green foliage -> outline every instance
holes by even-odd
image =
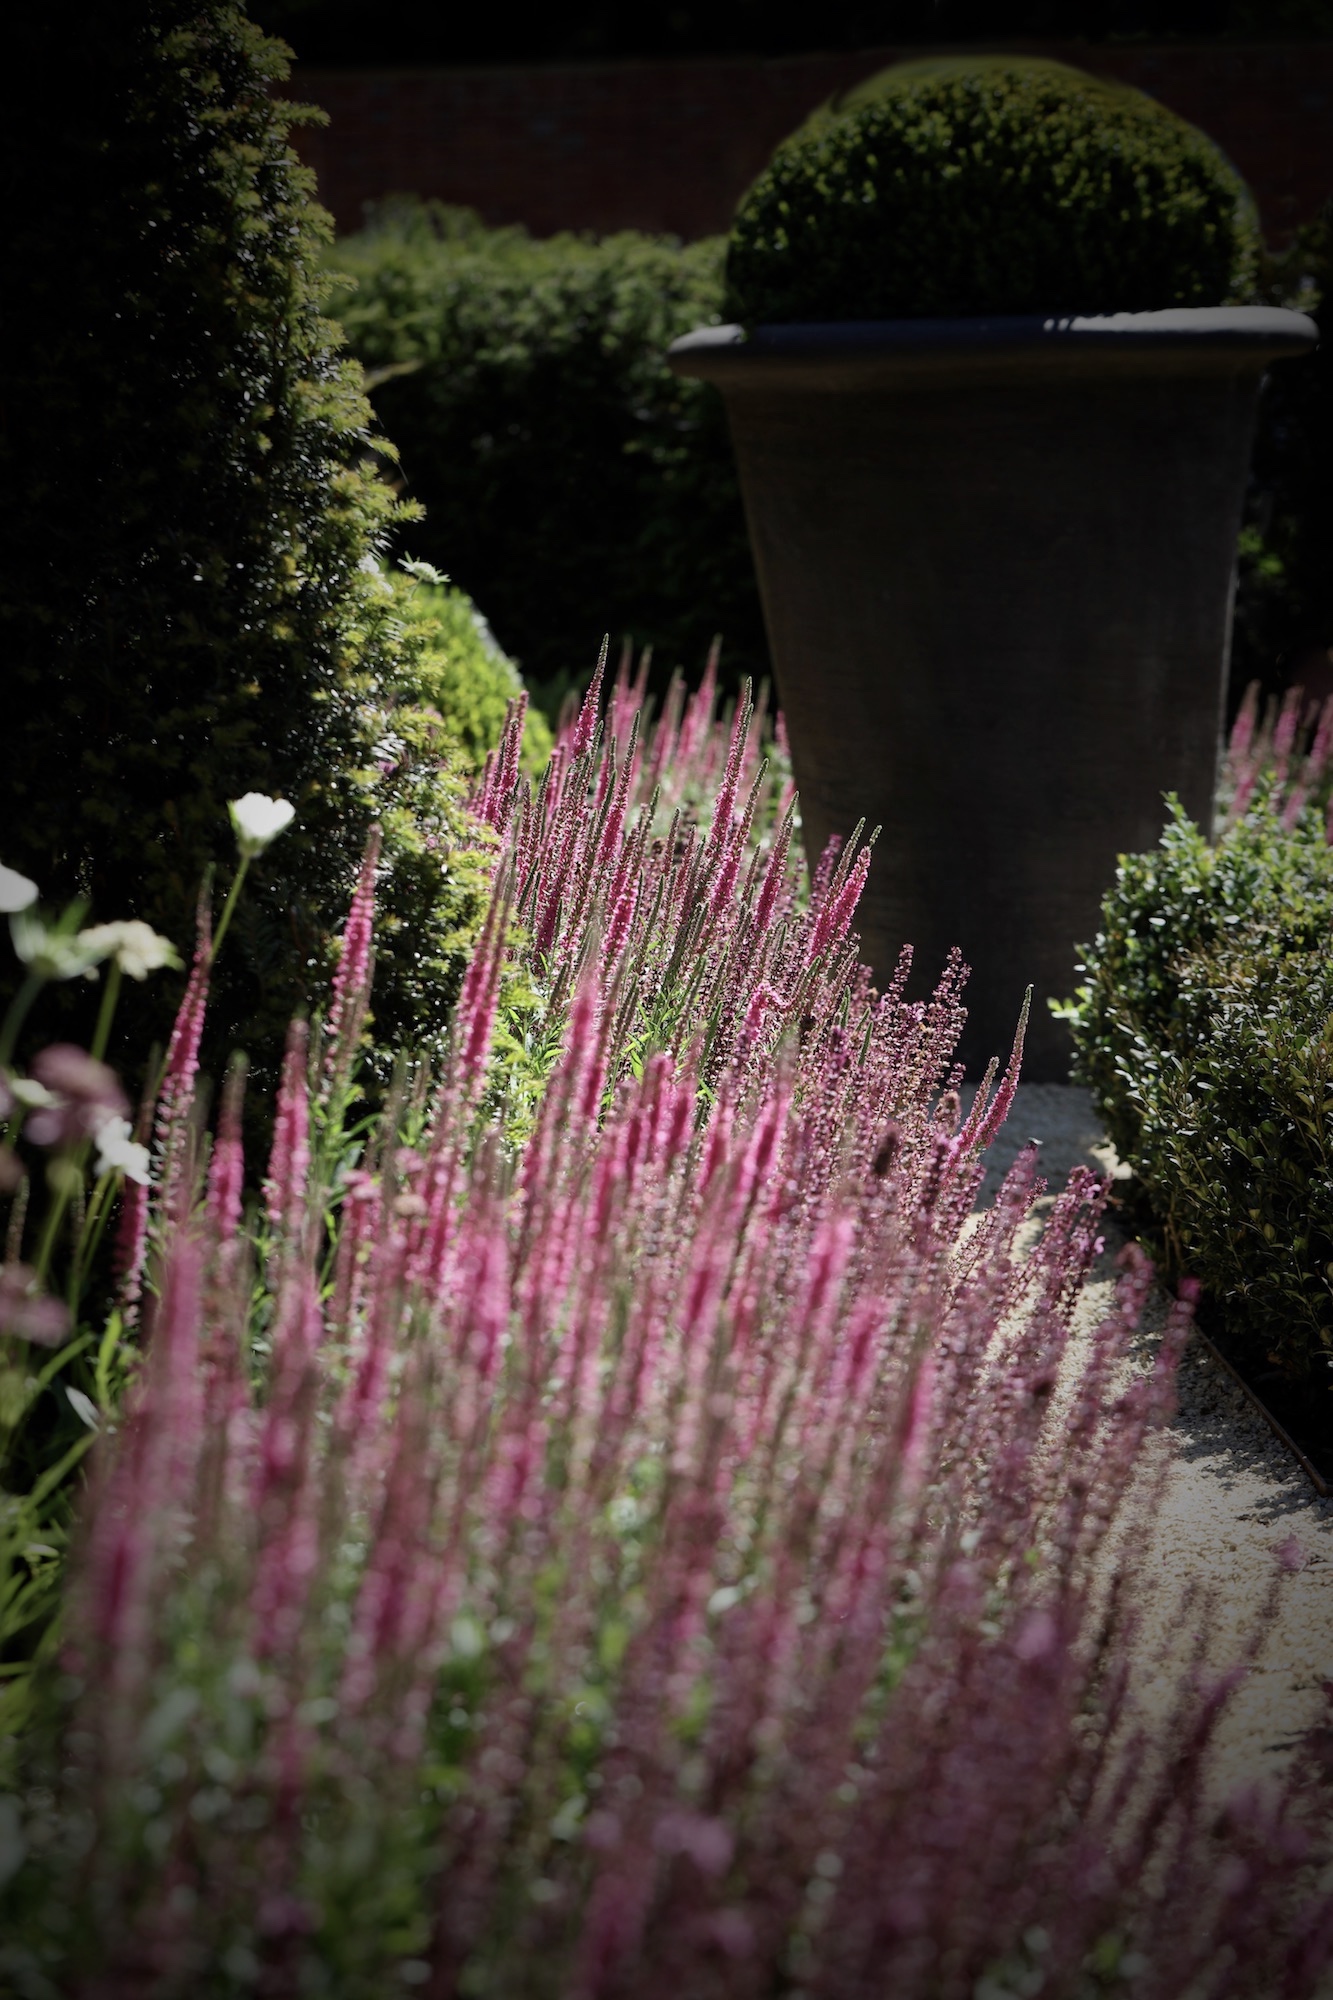
[[[1333,862],[1319,804],[1307,804],[1289,828],[1282,825],[1280,792],[1269,778],[1245,815],[1212,847],[1175,802],[1158,850],[1123,858],[1102,909],[1102,929],[1084,953],[1085,982],[1063,1012],[1074,1028],[1077,1078],[1090,1086],[1116,1149],[1137,1174],[1174,1264],[1199,1276],[1239,1336],[1299,1377],[1333,1359]]]
[[[1252,205],[1238,176],[1208,137],[1140,93],[1037,58],[959,56],[894,66],[835,100],[784,143],[740,204],[727,258],[727,315],[749,323],[985,314],[1094,313],[1222,303],[1246,292],[1258,243]]]
[[[386,1081],[398,1050],[439,1050],[489,894],[490,836],[465,810],[470,781],[498,736],[507,703],[521,684],[510,663],[486,645],[470,602],[461,592],[373,567],[356,643],[383,663],[380,674],[363,682],[364,765],[352,774],[383,832],[374,1010],[370,1029],[380,1081]],[[530,720],[524,742],[540,746],[547,740],[541,718]],[[249,896],[238,907],[237,932],[255,920]]]
[[[1306,670],[1304,662],[1333,648],[1333,486],[1327,471],[1333,460],[1333,343],[1326,337],[1333,315],[1333,200],[1317,221],[1297,233],[1284,252],[1266,259],[1260,292],[1266,301],[1311,313],[1325,337],[1314,351],[1269,372],[1263,387],[1245,524],[1242,531],[1232,654],[1232,681],[1236,695],[1253,678],[1273,693]]]
[[[410,562],[402,566],[417,580],[405,589],[402,577],[390,578],[403,626],[394,681],[417,703],[436,712],[448,743],[451,765],[480,774],[487,755],[499,742],[509,704],[524,690],[516,665],[500,649],[486,620],[465,593],[453,587],[430,565]],[[521,768],[536,778],[547,763],[554,743],[544,716],[530,712],[524,738]]]
[[[519,229],[488,231],[466,212],[402,200],[385,206],[368,230],[338,243],[328,259],[335,283],[331,303],[365,369],[376,412],[401,447],[405,487],[426,509],[409,545],[453,576],[493,617],[500,644],[539,682],[587,675],[605,630],[654,646],[661,666],[700,666],[715,629],[724,633],[728,668],[735,674],[764,671],[762,626],[721,400],[699,382],[678,380],[664,365],[664,350],[679,333],[720,316],[722,244],[713,240],[689,245],[628,233],[602,240],[566,235],[538,242]]]
[[[391,965],[379,992],[382,1021],[408,1040],[448,1002],[426,977],[456,962],[449,940],[467,922],[470,902],[424,865],[420,843],[460,827],[454,796],[416,771],[385,778],[374,755],[386,708],[398,701],[395,623],[385,617],[372,558],[395,510],[386,486],[365,469],[372,422],[357,370],[323,312],[319,254],[328,226],[285,139],[292,112],[272,92],[287,71],[284,55],[223,0],[85,0],[73,11],[27,10],[11,36],[10,58],[28,81],[5,119],[7,322],[0,445],[0,636],[6,667],[6,782],[0,816],[0,854],[56,898],[82,896],[98,918],[130,908],[188,949],[200,880],[211,863],[232,863],[227,801],[253,789],[290,798],[298,813],[277,865],[259,871],[219,978],[211,1061],[241,1038],[261,1062],[324,971],[372,816],[386,820],[389,903],[404,929],[425,920],[428,934],[402,978]],[[129,1045],[144,1050],[171,1018],[149,992],[126,1011]],[[70,988],[59,1030],[80,1039],[88,1028]]]
[[[491,886],[489,834],[465,812],[466,794],[500,736],[509,703],[522,691],[522,681],[470,599],[426,564],[408,563],[406,573],[375,569],[362,647],[385,662],[364,710],[363,725],[374,741],[368,768],[359,775],[384,833],[385,878],[381,884],[372,1039],[377,1051],[374,1067],[383,1083],[402,1048],[439,1051]],[[530,711],[524,733],[523,767],[535,775],[548,759],[552,740],[544,717]]]

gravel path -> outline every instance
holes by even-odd
[[[1273,1617],[1260,1649],[1236,1696],[1217,1743],[1217,1778],[1224,1790],[1273,1770],[1325,1714],[1323,1683],[1333,1681],[1333,1499],[1323,1499],[1200,1342],[1192,1342],[1183,1360],[1172,1463],[1154,1527],[1151,1567],[1168,1587],[1187,1581],[1212,1600],[1210,1660],[1221,1669],[1244,1653],[1246,1636],[1271,1600]],[[1100,1131],[1087,1091],[1067,1086],[1021,1085],[1005,1129],[990,1151],[984,1200],[1029,1137],[1042,1142],[1041,1170],[1053,1193],[1062,1188],[1071,1169],[1080,1162],[1119,1179],[1127,1176]],[[1108,1217],[1107,1248],[1088,1286],[1082,1311],[1098,1317],[1105,1311],[1114,1281],[1114,1256],[1125,1239]],[[1177,1595],[1170,1587],[1157,1614],[1147,1608],[1144,1632],[1146,1658],[1171,1631],[1166,1604]],[[1150,1340],[1166,1303],[1158,1293],[1144,1335]],[[1286,1543],[1287,1569],[1275,1553]]]

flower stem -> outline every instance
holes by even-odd
[[[20,1029],[33,1001],[44,982],[39,974],[29,972],[20,986],[11,1004],[0,1032],[0,1068],[7,1068],[11,1060],[14,1046]]]
[[[85,1141],[61,1163],[65,1168],[55,1189],[44,1222],[34,1267],[37,1282],[45,1284],[59,1229],[76,1188],[82,1180],[90,1150],[89,1143]]]
[[[72,1318],[77,1316],[80,1299],[97,1246],[104,1231],[111,1204],[110,1199],[116,1185],[115,1172],[109,1171],[98,1178],[72,1258],[66,1297]]]
[[[117,959],[113,958],[109,965],[97,1022],[90,1053],[94,1060],[101,1060],[104,1056],[117,1003],[123,973]]]
[[[243,882],[249,866],[250,856],[243,854],[229,891],[216,929],[212,941],[212,951],[214,960],[225,935]]]

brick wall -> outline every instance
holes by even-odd
[[[918,48],[771,59],[709,59],[532,67],[355,71],[297,69],[291,93],[328,111],[329,126],[300,132],[296,144],[317,172],[321,196],[344,231],[359,226],[364,203],[392,192],[411,192],[473,207],[491,224],[521,222],[540,235],[566,228],[608,231],[629,226],[692,238],[726,229],[737,199],[780,140],[821,100],[894,60],[928,53]],[[1223,146],[1256,193],[1267,234],[1276,241],[1314,214],[1333,190],[1333,44],[1087,46],[1054,43],[1021,47],[1134,83],[1206,130]]]

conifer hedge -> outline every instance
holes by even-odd
[[[398,699],[399,637],[372,560],[394,506],[385,485],[364,468],[373,425],[359,373],[323,310],[319,253],[329,227],[286,140],[293,112],[272,94],[287,59],[226,0],[78,0],[64,9],[24,9],[9,26],[12,90],[4,123],[6,327],[0,370],[0,637],[6,682],[1,857],[36,880],[49,900],[83,896],[98,920],[137,915],[188,947],[201,877],[217,863],[222,887],[235,859],[226,801],[252,790],[290,798],[297,824],[248,889],[220,976],[219,1045],[240,1034],[261,1055],[323,968],[372,816],[391,821],[389,901],[414,944],[381,992],[380,1014],[406,1034],[430,1023],[462,968],[454,934],[467,931],[473,894],[426,857],[461,840],[457,793],[435,784],[429,743],[387,773],[374,748]],[[159,1025],[142,1011],[129,1033]]]

